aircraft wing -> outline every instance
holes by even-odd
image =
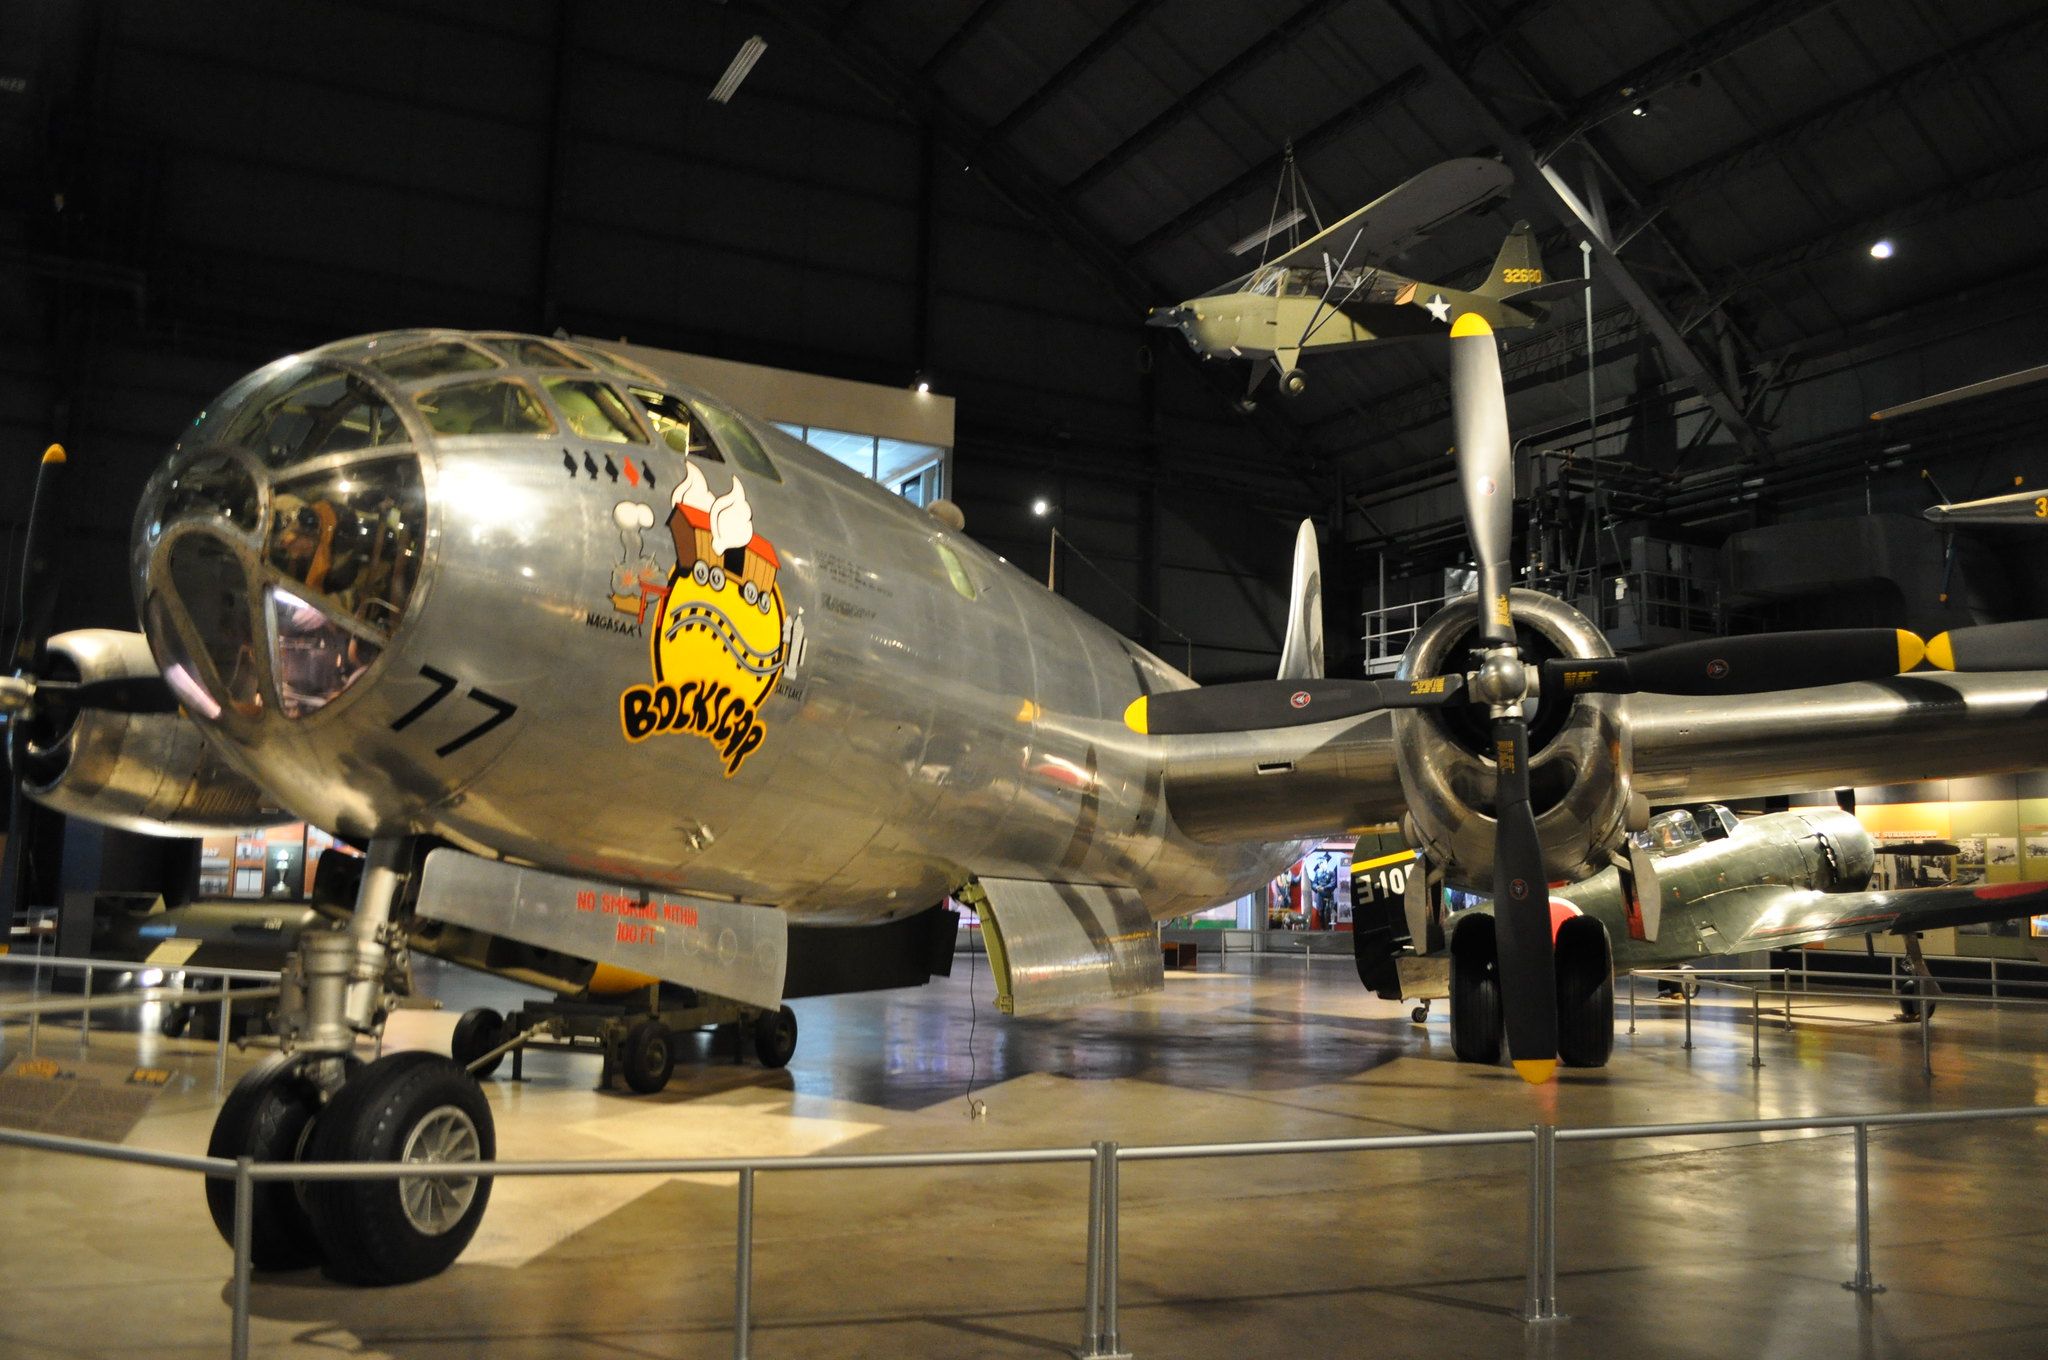
[[[1832,938],[1877,934],[1907,934],[1926,930],[1998,921],[2048,912],[2048,881],[1832,893],[1774,885],[1755,885],[1716,894],[1706,901],[1728,952],[1785,947]]]
[[[1506,194],[1512,183],[1512,172],[1500,161],[1472,157],[1449,160],[1428,168],[1294,248],[1264,263],[1268,268],[1319,265],[1326,253],[1334,262],[1348,255],[1353,266],[1395,255],[1445,222]]]

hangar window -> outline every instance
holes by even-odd
[[[513,434],[542,435],[552,434],[556,427],[535,393],[523,383],[509,379],[489,379],[449,385],[415,394],[414,402],[436,434],[453,436]]]
[[[441,341],[368,360],[371,365],[394,380],[404,382],[444,376],[456,373],[493,369],[500,366],[496,358],[469,345],[453,341]]]
[[[522,336],[480,336],[481,343],[512,364],[536,368],[588,369],[593,366],[583,359],[544,341]]]
[[[541,381],[573,433],[581,437],[596,441],[618,443],[647,443],[647,438],[622,397],[608,385],[592,381],[548,377]]]
[[[255,452],[274,468],[314,456],[402,442],[408,437],[395,411],[359,377],[339,370],[294,371],[251,402],[230,420],[223,442]]]

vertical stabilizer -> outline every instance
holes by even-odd
[[[1289,612],[1278,677],[1283,680],[1320,678],[1324,676],[1324,632],[1319,555],[1313,522],[1304,518],[1298,530],[1289,595]]]
[[[1503,242],[1488,276],[1474,291],[1483,296],[1499,298],[1543,284],[1546,280],[1535,234],[1527,220],[1516,223]]]

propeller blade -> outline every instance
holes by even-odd
[[[1960,855],[1961,847],[1954,842],[1939,840],[1924,840],[1881,843],[1874,847],[1875,852],[1881,854],[1946,857]]]
[[[1495,811],[1497,827],[1494,855],[1494,910],[1499,971],[1507,1040],[1514,1069],[1527,1081],[1537,1085],[1552,1079],[1557,1063],[1558,1017],[1548,885],[1543,869],[1540,840],[1529,798],[1526,721],[1519,716],[1495,719],[1493,731],[1499,774]]]
[[[2038,619],[1960,628],[1939,635],[1927,643],[1927,659],[1933,666],[1950,671],[1993,671],[2048,670],[2048,620]]]
[[[1462,675],[1405,680],[1327,678],[1240,682],[1164,692],[1138,698],[1125,710],[1124,721],[1132,731],[1147,735],[1207,735],[1301,726],[1360,716],[1384,709],[1441,706],[1459,697],[1465,688]]]
[[[159,676],[112,677],[88,682],[43,681],[36,686],[35,697],[39,707],[74,710],[99,709],[130,714],[176,713],[181,705],[168,684]]]
[[[30,669],[40,653],[54,609],[56,593],[44,547],[44,524],[67,460],[64,447],[53,443],[44,451],[34,485],[24,541],[16,632],[9,649],[7,670]]]
[[[1890,678],[1914,667],[1928,651],[1916,634],[1894,629],[1845,629],[1762,634],[1675,644],[1624,657],[1546,660],[1542,669],[1542,685],[1569,693],[1651,693],[1701,695],[1761,693],[1852,681]]]
[[[1458,316],[1451,329],[1451,384],[1456,452],[1468,534],[1478,566],[1482,638],[1493,643],[1513,643],[1514,637],[1508,606],[1514,485],[1512,460],[1497,342],[1487,321],[1474,313]]]

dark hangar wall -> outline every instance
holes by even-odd
[[[960,403],[955,485],[972,533],[1035,574],[1045,569],[1046,527],[1028,508],[1037,495],[1058,503],[1061,529],[1102,572],[1062,553],[1061,590],[1168,657],[1209,680],[1269,672],[1278,648],[1293,520],[1329,506],[1315,478],[1273,469],[1274,448],[1225,411],[1222,394],[1069,248],[811,43],[720,4],[163,4],[15,0],[0,9],[0,518],[4,531],[0,624],[11,627],[20,532],[35,455],[53,437],[75,449],[60,626],[133,626],[124,566],[133,500],[179,427],[238,375],[279,354],[347,334],[421,323],[585,332],[884,383],[910,383],[922,370]],[[735,47],[759,30],[771,49],[729,107],[705,101]]]

